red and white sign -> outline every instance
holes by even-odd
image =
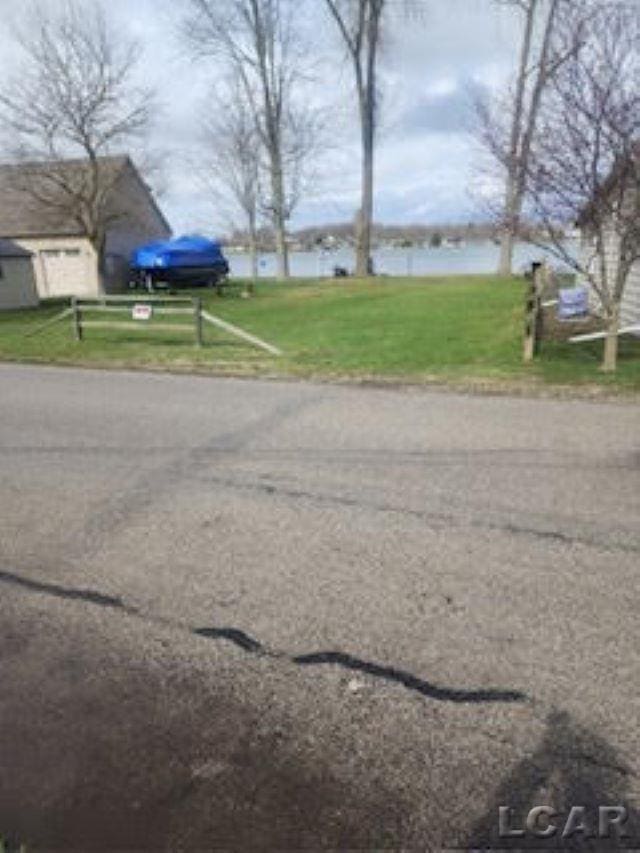
[[[147,304],[135,304],[132,309],[132,319],[140,321],[147,321],[151,319],[153,314],[153,309],[151,305]]]

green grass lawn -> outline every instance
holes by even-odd
[[[209,291],[195,291],[208,310],[280,347],[286,355],[278,359],[206,326],[204,347],[198,349],[187,335],[163,331],[123,331],[87,330],[84,343],[74,342],[69,319],[35,336],[24,335],[61,309],[61,304],[46,304],[35,310],[0,313],[0,359],[117,366],[156,367],[250,374],[283,374],[301,376],[391,378],[414,381],[438,380],[452,382],[598,385],[616,390],[640,391],[640,340],[623,341],[617,375],[604,377],[599,369],[602,344],[544,343],[538,360],[529,367],[520,363],[525,283],[518,280],[500,281],[484,276],[333,282],[299,281],[288,284],[260,283],[253,298],[244,300],[230,294],[221,298]]]

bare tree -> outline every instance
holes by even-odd
[[[500,229],[500,251],[499,274],[505,276],[512,275],[514,245],[518,236],[521,220],[528,162],[535,135],[545,88],[566,57],[554,51],[553,36],[561,7],[573,4],[577,0],[493,0],[498,4],[512,7],[523,16],[523,33],[515,85],[508,93],[489,102],[477,103],[480,120],[482,141],[505,174],[505,190],[504,201],[499,213]],[[574,50],[575,45],[568,45],[569,50]]]
[[[268,190],[264,203],[274,229],[278,259],[278,274],[281,279],[289,277],[289,261],[286,227],[304,187],[304,172],[315,146],[313,114],[305,102],[305,58],[295,25],[295,6],[292,0],[226,0],[225,4],[217,0],[188,0],[192,14],[187,23],[187,33],[192,44],[201,52],[223,58],[232,68],[240,83],[242,95],[251,114],[266,160]]]
[[[370,271],[371,237],[373,214],[374,170],[375,140],[377,124],[377,68],[385,0],[325,0],[331,15],[338,27],[353,66],[361,129],[362,163],[361,204],[356,223],[356,276],[366,276]]]
[[[233,209],[241,216],[240,228],[247,233],[249,240],[252,279],[258,278],[257,240],[260,199],[260,143],[253,116],[243,95],[242,88],[237,79],[232,79],[215,93],[210,117],[203,121],[204,177],[206,186],[217,199],[221,194],[229,200]]]
[[[575,43],[577,33],[582,45],[553,77],[540,118],[540,131],[531,153],[527,171],[527,192],[535,212],[545,226],[546,236],[555,254],[587,281],[596,297],[607,328],[602,369],[612,370],[616,367],[621,304],[631,269],[640,259],[640,17],[636,3],[584,0],[579,8],[569,10],[557,35],[560,49],[566,51]],[[558,224],[581,223],[583,239],[578,251],[560,237]]]
[[[14,171],[18,189],[29,195],[40,209],[61,221],[72,222],[91,243],[96,253],[101,277],[104,273],[106,235],[110,224],[126,212],[114,209],[110,192],[121,175],[109,155],[141,135],[149,124],[149,93],[136,88],[133,79],[138,53],[137,45],[111,32],[99,6],[70,1],[60,10],[50,14],[44,7],[37,9],[25,35],[19,38],[22,60],[19,70],[0,90],[0,121],[8,135],[11,157],[24,165]]]

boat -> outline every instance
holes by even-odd
[[[229,273],[229,264],[223,254],[219,243],[204,237],[196,236],[183,236],[169,241],[155,242],[141,246],[134,251],[130,259],[131,279],[131,288],[144,287],[148,290],[152,290],[156,287],[199,286],[219,286]]]

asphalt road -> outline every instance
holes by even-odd
[[[470,396],[422,391],[6,366],[0,368],[0,837],[31,850],[155,850],[380,848],[527,847],[523,838],[498,840],[498,806],[511,806],[516,820],[532,806],[552,803],[564,820],[571,806],[586,806],[592,827],[596,806],[627,804],[633,833],[640,805],[640,409],[638,405]],[[564,844],[601,851],[607,845],[578,833]]]

